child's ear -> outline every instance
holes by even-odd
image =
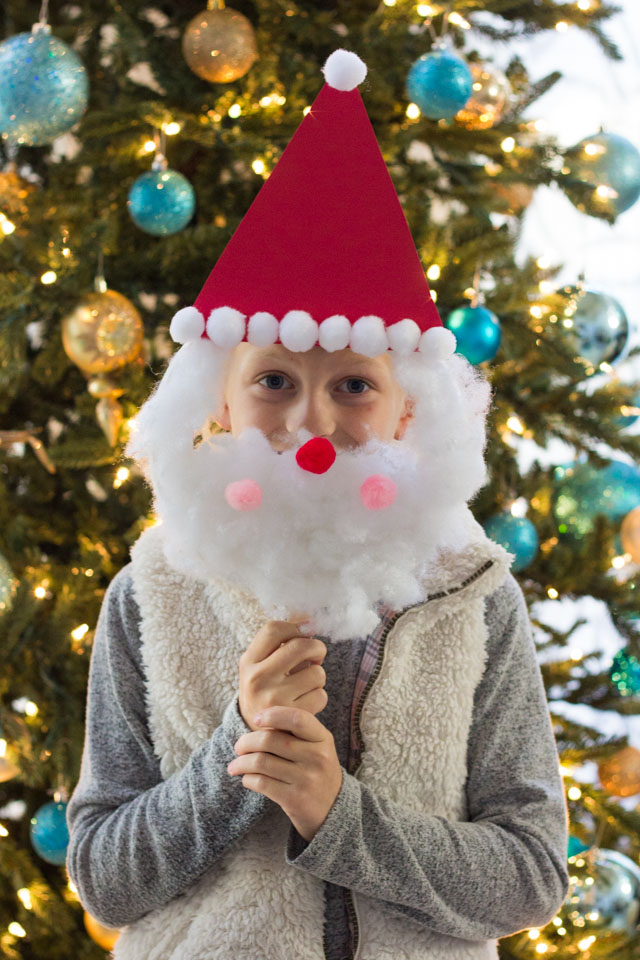
[[[415,402],[412,397],[405,397],[402,415],[401,416],[396,431],[394,435],[394,439],[402,439],[407,428],[411,420],[413,419],[415,410]]]

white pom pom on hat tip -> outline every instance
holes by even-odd
[[[200,339],[205,330],[205,321],[201,312],[193,306],[189,306],[178,310],[171,320],[170,327],[170,335],[175,342],[182,344],[192,340]]]
[[[335,89],[347,92],[354,89],[363,82],[367,74],[367,66],[355,53],[341,48],[333,52],[326,61],[322,69],[327,84]]]
[[[445,360],[456,351],[457,341],[452,331],[443,326],[436,326],[428,329],[421,334],[419,345],[419,351],[424,355],[426,360],[436,362],[436,361]]]

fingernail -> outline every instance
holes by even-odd
[[[254,724],[256,725],[260,725],[263,719],[263,715],[262,713],[258,713],[254,718]]]

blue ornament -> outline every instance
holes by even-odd
[[[640,505],[640,468],[622,461],[613,460],[605,468],[599,469],[584,461],[555,467],[554,474],[556,484],[554,495],[554,512],[560,533],[579,540],[593,529],[595,515],[603,515],[613,522],[619,521],[634,508]]]
[[[431,51],[421,56],[411,67],[407,77],[406,90],[411,101],[417,104],[423,114],[432,119],[452,119],[466,104],[472,93],[473,81],[470,69],[464,60],[449,50],[445,44],[436,44]]]
[[[463,355],[471,364],[477,364],[494,358],[499,348],[501,340],[501,329],[499,319],[493,312],[482,306],[472,307],[468,306],[454,309],[447,318],[445,324],[455,335],[457,343],[456,352]]]
[[[517,517],[508,512],[493,515],[484,525],[484,530],[488,537],[501,545],[510,553],[514,554],[515,558],[511,567],[512,571],[517,572],[528,566],[537,554],[539,543],[537,531],[533,523],[525,517]]]
[[[576,855],[589,849],[589,845],[585,844],[572,834],[570,834],[568,840],[568,858]]]
[[[66,803],[52,801],[43,805],[30,820],[30,835],[32,844],[38,855],[48,862],[57,865],[65,865],[69,836],[66,820]]]
[[[10,37],[0,44],[0,130],[5,138],[15,144],[40,145],[49,143],[72,127],[85,114],[88,98],[88,81],[85,68],[77,54],[64,42],[51,34],[50,25],[35,23],[31,33],[25,32]]]
[[[625,312],[619,302],[609,295],[586,290],[581,286],[568,286],[562,289],[568,297],[567,304],[561,318],[562,325],[568,331],[578,358],[586,362],[586,375],[590,376],[598,372],[601,363],[612,364],[621,357],[629,338],[629,323]]]
[[[178,232],[186,226],[192,218],[195,208],[195,192],[189,180],[178,172],[167,168],[166,160],[161,155],[152,164],[152,170],[137,178],[130,190],[127,203],[130,214],[135,224],[150,235],[165,236]]]
[[[567,164],[572,178],[591,187],[591,190],[578,189],[569,182],[565,184],[566,193],[577,208],[593,216],[611,219],[630,208],[640,198],[640,151],[625,137],[600,131],[597,135],[584,139],[567,153]]]

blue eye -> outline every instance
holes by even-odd
[[[360,378],[350,378],[344,382],[347,384],[351,384],[355,383],[364,385],[368,390],[370,389],[369,385],[363,380]],[[361,394],[368,391],[361,390],[351,391],[348,390],[347,392],[353,393],[356,395]]]
[[[259,382],[260,384],[264,380],[270,380],[268,381],[279,380],[283,380],[285,379],[282,374],[268,374],[263,377]],[[266,388],[271,390],[274,384],[271,384]],[[275,389],[277,390],[278,388],[276,385]]]

